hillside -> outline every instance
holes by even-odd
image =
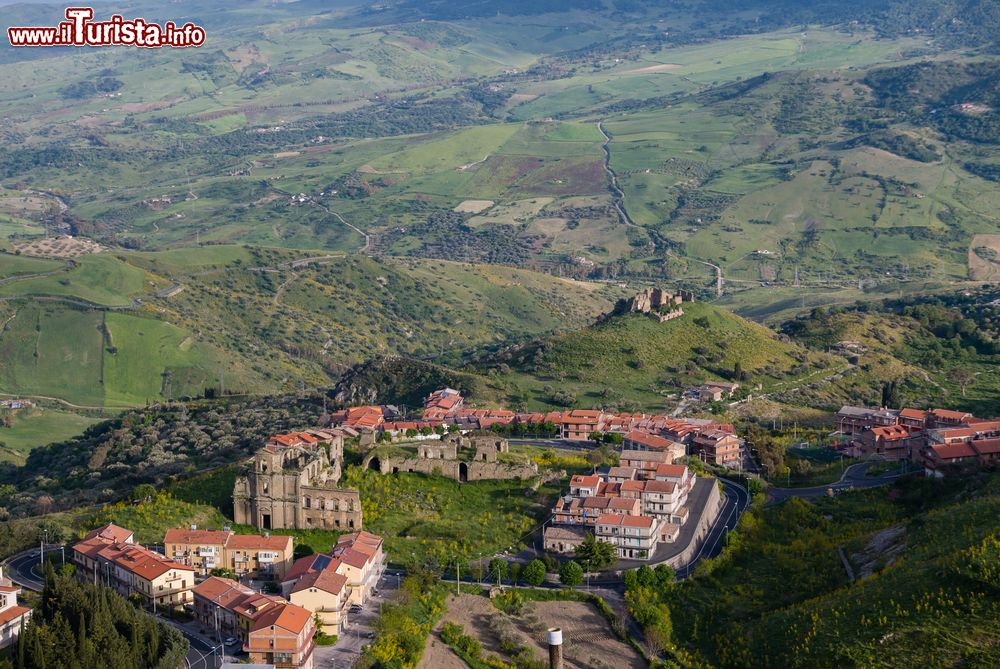
[[[127,407],[167,398],[202,395],[206,390],[256,393],[324,386],[349,366],[379,355],[403,355],[459,360],[463,351],[480,344],[519,341],[531,336],[589,323],[612,303],[618,292],[602,285],[573,281],[508,267],[474,266],[444,261],[354,258],[320,253],[313,262],[297,263],[306,254],[250,247],[214,246],[159,253],[104,253],[84,257],[64,271],[38,278],[14,276],[0,287],[5,297],[0,303],[0,393],[53,397],[87,407]],[[22,262],[19,256],[0,255],[0,266],[6,257]]]
[[[1000,536],[1000,476],[993,472],[964,480],[932,481],[917,479],[896,486],[807,501],[793,499],[777,507],[754,510],[744,517],[721,557],[700,566],[695,578],[678,585],[669,598],[674,620],[674,639],[698,666],[821,667],[991,667],[1000,651],[1000,586],[996,569]],[[841,547],[856,579],[853,583],[837,551]]]
[[[782,325],[783,332],[814,350],[826,350],[844,341],[857,341],[864,349],[843,351],[844,358],[852,360],[852,367],[847,373],[826,383],[799,389],[794,397],[778,395],[783,399],[833,409],[843,401],[866,405],[882,404],[882,385],[887,382],[896,382],[897,403],[918,406],[945,405],[988,416],[994,416],[1000,394],[1000,356],[998,352],[997,307],[994,303],[1000,295],[995,288],[985,287],[979,290],[892,299],[876,305],[858,304],[844,307],[818,308]]]
[[[798,380],[833,373],[844,365],[828,355],[812,352],[766,328],[707,303],[684,303],[685,316],[663,323],[642,315],[617,316],[591,326],[502,351],[473,362],[470,367],[506,389],[513,406],[541,407],[564,406],[600,406],[624,409],[662,409],[667,397],[677,398],[686,387],[708,380],[732,380],[738,363],[741,373],[740,384],[749,390],[760,384],[766,392],[796,384]]]

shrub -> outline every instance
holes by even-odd
[[[576,562],[572,560],[562,565],[560,569],[560,581],[563,585],[570,586],[575,586],[583,583],[584,572],[581,566]]]

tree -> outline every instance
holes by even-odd
[[[489,580],[492,582],[500,583],[507,577],[508,569],[508,565],[507,561],[501,558],[492,558],[489,563],[488,570]]]
[[[530,585],[537,587],[543,583],[546,575],[546,570],[545,563],[539,559],[534,559],[523,569],[522,576],[524,581]]]
[[[303,543],[298,543],[294,546],[293,555],[293,559],[297,560],[303,557],[307,557],[314,554],[314,550],[309,544]]]
[[[140,484],[134,487],[132,493],[132,499],[134,500],[143,501],[152,499],[156,496],[157,490],[152,484],[144,483],[146,484]]]
[[[561,566],[559,571],[560,577],[560,582],[564,585],[570,587],[579,585],[583,582],[584,572],[579,563],[571,560],[565,563]]]
[[[601,448],[599,447],[591,450],[587,455],[588,462],[592,467],[593,471],[604,462],[605,458]]]
[[[964,367],[956,367],[951,369],[948,375],[951,380],[960,386],[963,398],[964,396],[965,398],[967,387],[976,381],[976,374],[971,370]]]
[[[599,570],[607,567],[613,564],[617,559],[616,551],[613,545],[605,542],[597,541],[593,534],[588,533],[576,551],[577,560],[589,570]]]
[[[217,567],[210,570],[210,575],[215,577],[226,578],[234,580],[238,577],[233,570],[225,567]]]
[[[517,562],[512,562],[509,566],[509,573],[511,582],[516,586],[518,582],[521,579],[522,575],[523,568],[521,564]]]

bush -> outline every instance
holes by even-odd
[[[583,582],[584,572],[581,566],[576,562],[571,560],[562,565],[559,572],[560,576],[560,581],[563,585],[570,586],[574,586],[579,585]]]
[[[543,583],[546,575],[546,565],[542,560],[534,559],[525,567],[522,573],[523,580],[528,584],[536,587]]]

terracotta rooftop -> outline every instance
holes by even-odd
[[[640,444],[654,450],[666,450],[671,448],[674,442],[668,439],[658,436],[638,431],[631,431],[624,436],[625,440]]]

